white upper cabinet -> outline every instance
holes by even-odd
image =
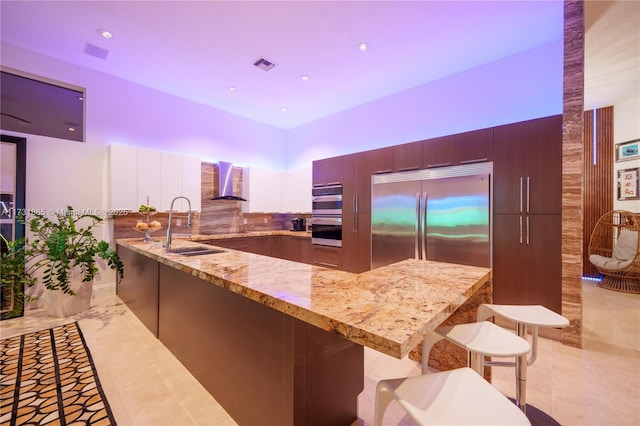
[[[138,168],[137,155],[137,148],[118,145],[110,145],[109,150],[110,196],[110,208],[114,210],[119,209],[132,209],[136,207],[137,201],[138,178],[137,173]]]
[[[277,200],[268,200],[273,195],[271,185],[273,185],[274,174],[270,170],[256,167],[243,168],[243,198],[248,200],[242,204],[243,212],[266,212],[277,203],[281,203],[281,197],[278,192]],[[279,189],[282,183],[277,183]]]
[[[311,192],[312,184],[312,167],[287,171],[284,176],[283,197],[283,212],[300,213],[311,213],[312,207],[312,196]]]
[[[160,209],[162,193],[161,182],[161,170],[162,152],[145,149],[138,149],[137,173],[138,179],[137,204],[132,208],[137,211],[140,205],[147,204],[147,197],[150,205],[154,206],[158,209]]]
[[[174,197],[183,196],[190,198],[192,211],[199,211],[201,207],[201,188],[200,159],[192,157],[140,148],[116,145],[111,145],[109,149],[110,159],[110,209],[129,209],[136,212],[141,204],[146,204],[149,196],[149,203],[161,211],[168,211]],[[174,211],[186,211],[188,207],[186,200],[180,199],[175,202]]]
[[[311,213],[311,168],[302,169],[291,171],[283,171],[251,167],[243,169],[243,197],[249,200],[243,206],[243,212],[262,212],[267,213],[278,212]]]
[[[182,195],[183,184],[182,179],[182,155],[167,153],[161,153],[161,178],[160,182],[161,192],[161,197],[157,206],[160,211],[169,211],[172,200],[176,197]],[[174,210],[179,211],[185,211],[186,205],[183,209],[183,199],[175,201]]]
[[[194,157],[182,156],[182,195],[187,197],[190,200],[192,211],[201,211],[201,159]],[[187,207],[187,202],[183,200],[183,211],[186,211]]]

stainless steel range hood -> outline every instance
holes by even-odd
[[[219,168],[219,196],[210,199],[213,200],[221,200],[244,201],[248,201],[240,196],[233,195],[233,182],[232,163],[220,161],[218,164]]]

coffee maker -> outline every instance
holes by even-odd
[[[306,222],[305,218],[294,218],[292,219],[293,231],[306,231]]]

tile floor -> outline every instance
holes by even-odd
[[[554,340],[540,338],[538,360],[528,370],[527,401],[563,425],[640,425],[640,296],[599,289],[594,282],[584,281],[583,286],[584,307],[583,314],[583,350],[565,346]],[[0,337],[6,337],[52,326],[77,319],[92,353],[103,387],[119,425],[235,425],[228,414],[140,322],[116,296],[107,296],[95,300],[91,310],[74,318],[61,320],[48,317],[42,311],[29,311],[25,317],[0,322]],[[365,350],[365,389],[359,398],[359,418],[353,425],[370,425],[372,420],[374,388],[379,379],[419,374],[419,367],[410,360],[398,360],[370,350]],[[513,369],[494,367],[494,386],[512,398],[515,393]],[[391,404],[385,416],[385,424],[413,424],[396,404]]]

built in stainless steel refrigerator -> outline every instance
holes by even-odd
[[[491,267],[491,184],[492,162],[378,175],[372,176],[372,269],[410,258],[439,261],[466,265]]]

